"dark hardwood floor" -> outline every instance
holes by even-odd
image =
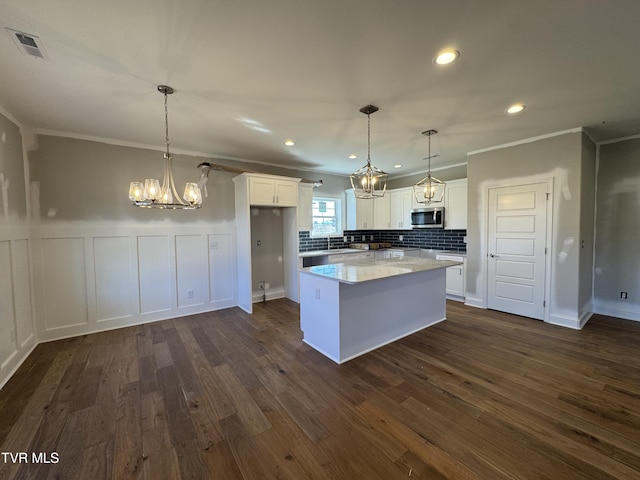
[[[475,309],[449,301],[447,321],[339,366],[301,342],[297,304],[283,299],[256,305],[254,316],[235,308],[39,345],[0,394],[0,478],[123,479],[407,479],[491,480],[496,479],[640,479],[640,323],[596,316],[579,332],[497,312]],[[27,452],[28,463],[13,463],[6,453]],[[54,463],[34,463],[32,455],[45,453]]]

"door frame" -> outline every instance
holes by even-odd
[[[488,255],[489,235],[489,219],[490,213],[489,194],[490,190],[495,188],[514,187],[543,183],[547,183],[546,222],[546,232],[545,245],[547,249],[547,254],[545,255],[544,298],[545,303],[543,321],[548,323],[550,316],[550,305],[552,270],[552,258],[553,254],[552,241],[553,237],[554,187],[554,177],[550,176],[530,176],[492,181],[484,185],[483,197],[486,207],[486,212],[484,216],[483,235],[482,234],[483,241],[480,247],[481,269],[483,273],[484,288],[483,299],[484,308],[488,308],[489,282]]]

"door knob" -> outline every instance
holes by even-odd
[[[488,255],[492,258],[499,258],[499,256],[492,253]]]

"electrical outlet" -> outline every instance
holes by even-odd
[[[347,240],[347,236],[345,236],[344,235],[343,240],[345,243],[349,240]]]
[[[218,242],[216,241],[212,241],[209,246],[209,247],[211,250],[215,250],[218,249]]]
[[[403,240],[403,235],[399,235],[399,241],[402,242]]]
[[[320,299],[321,298],[320,295],[320,288],[316,288],[315,291],[315,297],[316,299]]]
[[[628,292],[621,291],[620,294],[620,298],[623,299],[628,299]]]
[[[14,328],[10,330],[10,338],[11,342],[15,343],[16,339],[16,332],[15,328]]]
[[[194,290],[188,290],[187,293],[187,298],[189,299],[193,299],[194,297]]]
[[[266,289],[265,288],[265,281],[259,281],[258,284],[258,288],[262,290]]]
[[[354,237],[352,234],[350,241],[353,242],[354,242]]]

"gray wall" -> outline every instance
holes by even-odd
[[[284,271],[283,258],[284,254],[283,237],[283,227],[282,208],[250,207],[251,233],[252,291],[260,292],[258,282],[263,281],[270,283],[270,289],[284,288]]]
[[[0,174],[2,174],[5,182],[5,190],[6,206],[3,199],[2,190],[2,186],[0,186],[0,222],[25,222],[27,215],[26,196],[23,155],[22,138],[21,134],[17,126],[3,115],[0,113]]]
[[[601,145],[599,149],[599,161],[596,209],[597,207],[595,263],[594,305],[599,312],[622,317],[640,319],[640,139],[633,139],[616,143]],[[620,291],[628,292],[629,298],[625,300],[620,299]]]
[[[464,178],[467,177],[467,165],[461,165],[455,167],[433,171],[432,170],[432,175],[441,180],[446,181]],[[422,173],[394,178],[389,179],[387,188],[391,189],[407,187],[411,186],[417,183],[426,176],[426,172],[422,172]]]
[[[39,205],[43,221],[65,221],[192,222],[234,222],[234,186],[231,180],[236,174],[217,171],[211,172],[207,186],[209,197],[203,199],[203,207],[194,212],[141,209],[133,207],[128,198],[129,183],[134,180],[142,181],[146,178],[158,178],[162,182],[163,170],[163,155],[161,151],[113,145],[94,141],[52,136],[38,135],[37,149],[29,152],[31,182],[39,182],[40,198]],[[178,191],[181,195],[186,181],[197,181],[199,173],[196,166],[203,161],[271,174],[315,180],[322,179],[324,184],[317,192],[342,194],[349,185],[348,177],[293,170],[246,162],[236,162],[196,156],[174,154],[174,174]],[[55,217],[47,216],[55,211]],[[21,195],[24,200],[24,188]]]
[[[588,221],[580,222],[592,215],[592,193],[583,193],[585,189],[593,189],[595,156],[593,146],[586,150],[583,145],[591,143],[582,132],[572,132],[535,141],[489,151],[469,156],[467,168],[468,188],[467,271],[467,295],[476,300],[484,298],[486,285],[485,273],[482,269],[481,246],[485,241],[486,207],[486,194],[488,186],[496,182],[506,182],[516,185],[533,178],[550,177],[554,178],[552,240],[551,249],[551,283],[550,314],[557,319],[574,320],[582,314],[583,297],[590,288],[591,274],[587,271],[580,272],[589,265],[587,244],[591,244],[592,235],[588,228]],[[581,257],[581,242],[585,239],[585,255]]]

